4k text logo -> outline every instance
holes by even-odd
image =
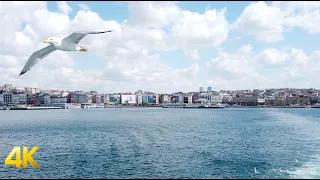
[[[9,154],[5,160],[5,164],[8,165],[15,165],[17,169],[18,168],[21,168],[21,165],[23,165],[23,168],[28,168],[28,162],[35,168],[40,168],[36,161],[34,160],[32,156],[39,148],[40,147],[36,146],[32,148],[31,151],[28,152],[28,147],[23,147],[23,156],[21,160],[21,147],[14,147],[12,151]],[[16,156],[15,160],[11,159],[14,157],[15,154]]]

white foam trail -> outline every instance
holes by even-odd
[[[256,167],[254,167],[254,173],[257,173],[255,174],[259,173],[256,169]]]
[[[275,118],[284,123],[292,125],[292,127],[297,128],[298,131],[306,135],[310,135],[310,138],[311,136],[314,141],[314,139],[318,139],[320,140],[319,126],[315,125],[320,121],[320,118],[313,117],[309,116],[302,116],[293,114],[279,110],[273,110],[266,112],[266,115]]]
[[[319,125],[320,118],[316,117],[308,116],[302,116],[279,110],[273,110],[266,112],[266,116],[267,115],[277,119],[283,123],[288,124],[297,129],[297,133],[304,135],[303,139],[307,140],[311,140],[313,142],[320,140]],[[319,147],[314,147],[314,153],[317,154],[315,158],[309,162],[305,163],[301,166],[293,169],[294,170],[288,170],[286,171],[279,168],[279,171],[283,173],[284,172],[290,174],[293,178],[298,179],[311,179],[320,178],[320,154],[319,156],[320,151]],[[309,156],[303,153],[296,151],[299,156]],[[295,160],[296,162],[300,162],[296,159]]]
[[[280,168],[279,168],[280,172],[285,172]]]
[[[320,177],[320,157],[318,156],[313,161],[305,163],[305,164],[298,168],[292,171],[287,172],[294,178],[303,179],[319,179]]]

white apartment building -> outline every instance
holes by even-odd
[[[142,94],[140,92],[136,95],[137,97],[137,104],[142,104]]]
[[[215,104],[222,103],[223,95],[222,93],[216,94],[209,92],[207,93],[200,93],[199,95],[199,99],[206,100],[208,102]]]
[[[162,97],[162,103],[169,103],[171,100],[169,95],[168,94],[164,94]]]
[[[179,99],[179,103],[181,104],[184,103],[184,94],[183,93],[179,93],[178,95]]]
[[[160,98],[159,94],[156,94],[155,97],[155,103],[158,104],[159,104],[159,96]]]
[[[212,93],[210,102],[215,104],[220,103],[222,103],[222,95],[218,94],[213,94]]]

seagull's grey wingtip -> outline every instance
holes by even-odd
[[[24,74],[26,72],[22,71],[19,75],[20,76]]]

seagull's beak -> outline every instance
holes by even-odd
[[[48,40],[44,40],[44,43],[49,43]]]

